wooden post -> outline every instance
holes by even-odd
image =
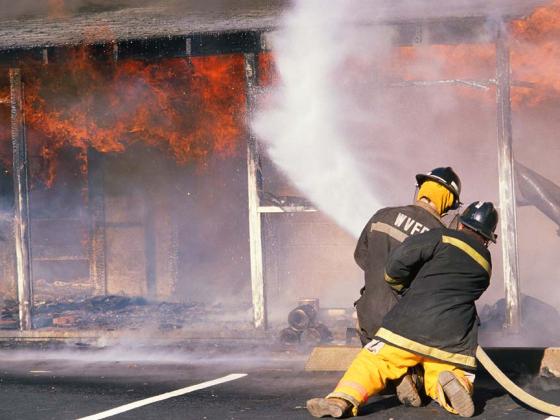
[[[262,179],[258,149],[258,145],[250,127],[250,123],[254,108],[254,101],[255,89],[258,83],[257,70],[257,58],[255,53],[246,53],[245,58],[246,90],[247,104],[248,137],[247,154],[248,194],[249,236],[253,314],[255,329],[267,329],[266,297],[264,283],[263,264],[261,215],[259,211],[260,200],[259,193],[262,189]]]
[[[157,294],[156,253],[156,238],[154,214],[153,198],[149,191],[144,190],[144,219],[143,223],[144,227],[144,247],[145,263],[146,283],[147,297],[152,300],[155,299]]]
[[[11,131],[13,151],[13,168],[14,190],[14,229],[16,253],[16,268],[19,310],[20,330],[28,330],[32,328],[31,309],[33,300],[32,285],[32,273],[30,240],[29,207],[28,164],[27,149],[25,133],[25,123],[23,109],[23,88],[20,69],[9,69],[11,100]]]
[[[497,102],[497,128],[499,184],[500,227],[503,262],[503,272],[506,302],[506,322],[505,326],[510,332],[515,333],[519,331],[521,322],[520,313],[519,276],[517,246],[516,211],[514,169],[514,162],[512,146],[511,102],[510,93],[510,51],[506,31],[501,26],[497,33],[496,46],[497,71],[496,76],[497,84],[496,88]]]
[[[88,202],[89,224],[89,266],[90,280],[97,295],[102,295],[107,293],[106,268],[106,244],[105,211],[104,174],[103,158],[100,153],[90,148],[87,155],[88,165]]]
[[[170,241],[168,254],[167,255],[167,268],[170,293],[175,293],[179,277],[179,227],[175,206],[171,210],[172,214],[170,215],[169,240]]]

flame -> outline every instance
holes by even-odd
[[[70,146],[79,149],[84,160],[89,146],[103,153],[117,153],[125,151],[129,145],[139,142],[168,151],[180,165],[198,161],[203,165],[210,154],[226,157],[236,153],[243,135],[245,102],[244,65],[242,54],[205,57],[164,59],[154,63],[140,60],[123,60],[116,63],[103,63],[90,57],[88,48],[83,47],[72,52],[68,60],[62,65],[34,66],[24,69],[26,92],[24,105],[30,140],[40,144],[40,155],[49,164],[44,181],[49,187],[55,179],[57,157],[63,148]]]
[[[277,68],[276,70],[273,53],[269,52],[264,52],[258,55],[259,82],[259,86],[269,86],[277,83],[278,79]]]
[[[514,87],[513,92],[514,103],[524,102],[529,105],[535,105],[553,99],[557,99],[560,95],[560,0],[554,0],[550,5],[537,8],[528,18],[512,22],[510,29],[513,38],[512,53],[511,57],[513,78],[531,84],[531,88],[523,87]]]
[[[424,45],[404,46],[394,49],[390,61],[380,68],[375,69],[381,80],[389,83],[403,81],[469,81],[476,82],[469,86],[460,82],[455,84],[461,97],[479,101],[493,101],[495,94],[493,82],[496,76],[496,48],[494,43],[443,45]],[[510,22],[508,28],[510,37],[512,82],[511,95],[513,106],[517,108],[521,106],[533,106],[560,99],[560,0],[553,0],[550,4],[537,8],[528,17]],[[353,57],[344,67],[346,72],[351,71],[354,76],[359,78],[371,73],[372,62],[366,57]],[[261,81],[265,84],[274,84],[278,75],[274,72],[273,54],[262,54],[261,59]]]
[[[530,16],[524,19],[513,21],[511,25],[511,30],[516,39],[528,41],[535,43],[560,36],[560,0],[554,0],[549,5],[536,8]]]
[[[46,163],[45,182],[51,186],[56,174],[58,156],[65,147],[77,148],[85,172],[87,165],[86,150],[91,147],[103,153],[117,153],[125,151],[129,145],[139,142],[168,151],[180,165],[195,162],[203,166],[211,154],[227,157],[238,152],[244,132],[245,106],[243,55],[239,54],[207,57],[163,59],[156,62],[136,60],[121,60],[115,63],[93,59],[87,46],[73,50],[65,64],[29,64],[23,68],[26,91],[24,107],[30,136]],[[551,4],[536,9],[529,17],[510,22],[512,77],[514,81],[512,96],[514,105],[536,105],[560,96],[560,0],[554,0]],[[396,48],[389,71],[392,80],[491,79],[495,77],[495,44],[470,44],[466,45],[433,45]],[[262,87],[277,81],[273,53],[259,54],[259,80]],[[64,11],[64,0],[48,0],[52,16]],[[464,88],[465,95],[480,98],[480,91]],[[485,98],[492,98],[492,89],[488,89]]]
[[[560,97],[560,0],[555,0],[548,5],[537,8],[526,18],[512,21],[508,28],[511,40],[512,100],[514,106],[535,105]],[[391,71],[400,75],[404,80],[467,79],[489,80],[495,78],[495,44],[462,44],[460,45],[438,45],[402,47],[396,52]],[[480,97],[477,92],[467,90],[467,95]],[[490,98],[491,94],[484,97]]]

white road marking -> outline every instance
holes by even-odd
[[[248,375],[244,373],[239,373],[235,374],[231,374],[220,378],[195,385],[183,388],[152,397],[141,400],[118,407],[96,414],[77,419],[78,420],[97,420],[102,419],[122,413],[140,407],[160,401],[182,395],[202,389],[238,379],[239,379]]]
[[[549,417],[543,420],[560,420],[560,418],[558,417],[552,416],[550,417]]]

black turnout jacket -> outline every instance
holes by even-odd
[[[355,302],[360,330],[364,344],[368,342],[373,338],[373,334],[378,330],[385,315],[398,301],[397,294],[384,280],[385,267],[389,254],[409,236],[428,231],[434,228],[440,228],[444,226],[437,214],[429,205],[418,201],[415,205],[385,208],[375,213],[365,226],[358,241],[354,255],[356,263],[365,271],[365,285],[362,289],[360,298]]]
[[[404,293],[399,302],[385,317],[376,338],[398,347],[468,369],[474,369],[476,365],[475,353],[477,345],[478,321],[475,302],[488,287],[491,274],[491,256],[484,244],[470,231],[459,231],[447,229],[435,229],[424,234],[410,237],[392,253],[387,261],[385,279],[395,290]]]

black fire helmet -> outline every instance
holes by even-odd
[[[471,204],[466,208],[459,218],[459,221],[464,225],[475,231],[485,238],[495,243],[497,236],[494,232],[498,222],[498,214],[492,202],[483,202],[479,201]]]
[[[425,181],[430,180],[437,182],[449,190],[454,195],[454,200],[450,209],[454,210],[458,208],[463,204],[460,202],[461,182],[458,176],[451,167],[439,167],[434,169],[426,174],[416,174],[417,187],[420,187]]]

